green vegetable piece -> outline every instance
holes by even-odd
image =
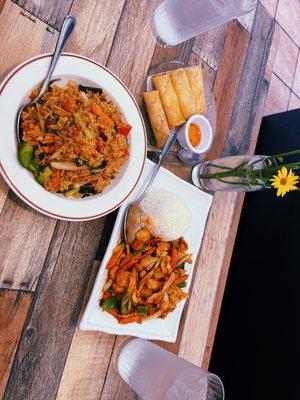
[[[53,172],[51,168],[48,166],[47,166],[42,169],[42,171],[37,175],[36,179],[39,184],[44,185],[47,179],[50,178]]]
[[[64,191],[64,196],[68,198],[75,195],[75,194],[79,193],[80,188],[74,188],[69,190],[65,192]]]
[[[29,170],[34,173],[37,174],[41,171],[42,167],[41,166],[37,164],[35,160],[31,160],[28,167]]]
[[[185,263],[183,263],[177,266],[179,267],[176,268],[183,269],[184,269],[185,265]]]
[[[112,298],[105,299],[102,305],[102,307],[104,311],[108,311],[108,310],[116,308],[117,304],[117,300],[116,297],[110,297]]]
[[[186,287],[186,283],[187,284],[185,280],[184,282],[180,282],[177,286],[181,288],[182,288]]]
[[[29,169],[29,166],[30,164],[33,160],[34,146],[29,143],[23,141],[19,144],[18,151],[18,158],[21,164],[24,168]]]
[[[92,130],[89,128],[85,126],[83,128],[83,132],[85,136],[89,139],[93,139],[97,137],[97,133]]]
[[[133,255],[135,256],[140,254],[144,252],[145,250],[145,246],[144,246],[139,250],[133,251]]]
[[[83,197],[91,195],[96,193],[96,192],[92,185],[88,183],[89,184],[85,184],[81,186],[80,185],[79,192],[79,193],[83,194]]]
[[[131,297],[130,293],[128,293],[127,291],[123,294],[121,302],[121,314],[123,314],[123,315],[127,313],[128,313],[128,303]]]
[[[147,316],[148,312],[148,307],[145,305],[137,305],[136,309],[138,313],[142,314],[143,316]]]
[[[91,87],[79,84],[79,90],[85,92],[83,93],[87,93],[89,91],[94,93],[98,93],[102,94],[103,92],[103,90],[101,88]]]

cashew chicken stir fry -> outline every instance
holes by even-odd
[[[119,323],[124,324],[135,322],[140,323],[146,320],[156,318],[164,318],[175,309],[178,303],[188,295],[183,291],[188,275],[184,267],[186,262],[191,264],[192,258],[188,250],[188,245],[182,237],[176,241],[165,242],[155,237],[151,237],[149,230],[143,229],[136,234],[135,239],[131,245],[127,245],[123,241],[115,248],[107,265],[108,275],[102,291],[100,303],[101,307],[117,319]]]

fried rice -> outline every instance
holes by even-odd
[[[76,198],[101,193],[121,171],[129,155],[128,135],[132,127],[123,121],[120,109],[99,89],[85,87],[73,81],[69,81],[63,88],[54,83],[50,85],[48,90],[37,104],[26,108],[23,112],[21,118],[22,142],[18,151],[19,159],[22,165],[33,172],[37,181],[47,190],[53,193],[62,193],[67,197],[72,196]],[[29,96],[33,99],[37,96],[38,88]]]

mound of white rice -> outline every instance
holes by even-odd
[[[142,200],[140,204],[140,209],[150,217],[153,223],[153,228],[151,232],[152,235],[160,238],[165,241],[175,240],[183,236],[190,225],[190,217],[191,219],[190,211],[186,203],[177,195],[165,189],[156,189],[152,188],[149,192]]]

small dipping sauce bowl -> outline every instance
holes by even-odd
[[[198,154],[202,154],[208,151],[212,143],[213,136],[212,133],[212,129],[210,123],[205,116],[197,114],[192,116],[188,119],[186,123],[179,128],[177,138],[180,145],[184,148],[194,153]],[[199,127],[200,137],[200,141],[196,139],[197,145],[192,145],[189,135],[189,129],[192,124],[196,125],[196,131]]]

